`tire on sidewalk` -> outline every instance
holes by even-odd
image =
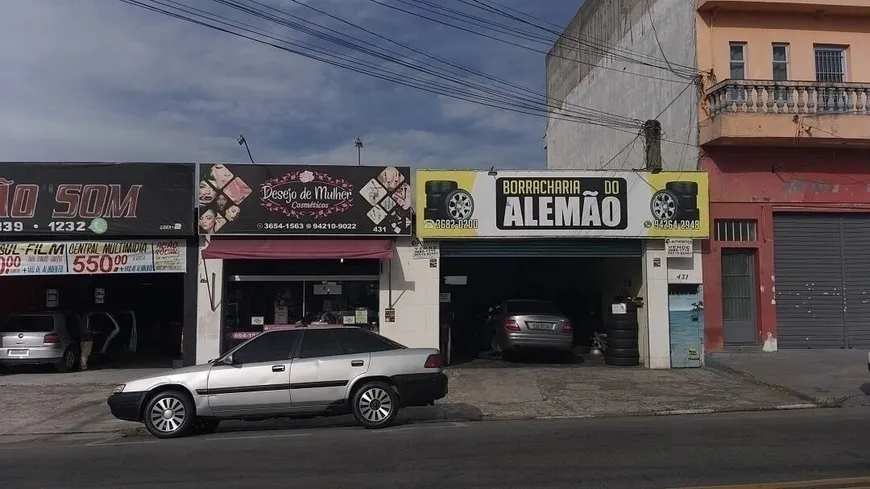
[[[637,340],[639,333],[637,329],[629,330],[631,329],[608,329],[607,332],[607,340],[609,341],[612,339],[632,339]]]
[[[639,358],[639,350],[636,348],[614,348],[608,347],[605,351],[605,357],[622,358]]]
[[[625,319],[621,318],[619,319],[608,319],[605,324],[607,330],[638,330],[638,322],[636,318]]]
[[[640,362],[639,363],[639,358],[631,358],[611,357],[605,356],[605,364],[611,366],[638,366]]]
[[[606,345],[608,350],[612,348],[617,349],[631,349],[635,350],[638,349],[639,343],[637,337],[629,338],[614,338],[608,337]]]

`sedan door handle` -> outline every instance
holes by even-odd
[[[283,365],[274,365],[276,366],[272,366],[272,371],[275,372],[281,372],[285,371],[285,366]]]
[[[360,367],[364,365],[364,362],[361,360],[354,360],[351,362],[351,366],[354,367]]]

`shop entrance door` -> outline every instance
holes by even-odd
[[[755,274],[755,253],[751,250],[722,250],[722,291],[724,343],[728,345],[749,345],[757,343]]]

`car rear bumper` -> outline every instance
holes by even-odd
[[[393,382],[396,384],[403,407],[414,406],[424,406],[433,402],[446,396],[448,391],[448,380],[445,374],[439,372],[437,373],[399,375],[392,377]]]
[[[508,333],[505,339],[505,343],[502,348],[506,350],[525,349],[546,349],[569,350],[573,348],[573,334],[550,334],[528,333]]]
[[[113,416],[121,420],[139,422],[140,420],[141,404],[145,393],[141,392],[124,392],[112,394],[108,399],[107,403]]]
[[[4,347],[0,348],[0,364],[10,365],[27,364],[36,364],[55,363],[60,361],[63,357],[65,349],[62,344],[57,346],[19,347]],[[10,355],[10,350],[27,350],[27,356]]]

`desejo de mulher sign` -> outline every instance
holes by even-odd
[[[417,233],[421,238],[497,238],[548,237],[657,238],[707,238],[709,234],[709,207],[707,174],[702,172],[661,172],[656,174],[627,171],[499,171],[418,170],[416,175]]]

